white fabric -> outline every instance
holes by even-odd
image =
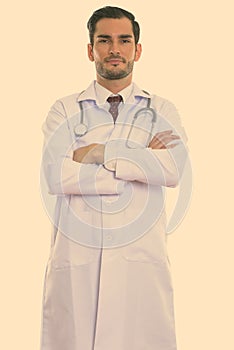
[[[96,99],[97,105],[103,105],[105,104],[108,97],[111,96],[116,96],[107,89],[95,81],[94,83],[96,94]],[[131,96],[133,89],[133,83],[131,83],[131,84],[119,92],[118,95],[121,95],[123,99],[123,103],[127,103],[128,98]]]
[[[116,124],[102,103],[107,93],[93,82],[83,93],[69,96],[59,100],[53,105],[43,126],[45,141],[43,165],[50,193],[56,195],[58,199],[55,214],[58,226],[53,229],[51,252],[46,272],[43,311],[41,350],[176,350],[173,304],[173,292],[167,253],[165,228],[167,224],[163,207],[154,223],[150,221],[159,205],[163,186],[176,186],[182,173],[186,155],[182,141],[178,141],[178,146],[171,150],[154,150],[147,148],[146,135],[151,124],[146,127],[144,118],[144,130],[135,133],[134,140],[139,147],[133,150],[127,146],[126,139],[130,131],[134,115],[139,108],[145,107],[149,96],[133,84],[126,91]],[[186,142],[186,136],[181,126],[178,114],[174,106],[168,101],[157,96],[151,96],[153,106],[157,109],[158,118],[152,134],[169,128],[168,123]],[[103,165],[77,163],[72,160],[73,150],[92,143],[105,143],[105,161]],[[76,141],[73,131],[75,125],[79,122],[77,114],[79,108],[78,101],[83,101],[85,112],[85,121],[89,129],[87,134]],[[80,223],[74,217],[79,217]]]

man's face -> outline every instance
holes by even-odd
[[[97,74],[105,79],[114,80],[125,78],[132,73],[134,62],[139,60],[141,53],[141,46],[139,43],[136,46],[131,21],[127,18],[115,19],[105,18],[98,21],[96,25],[96,30],[94,34],[94,45],[88,44],[88,51],[89,59],[95,62]]]

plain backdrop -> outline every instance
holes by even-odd
[[[143,57],[135,66],[134,79],[142,88],[171,100],[178,108],[189,138],[189,145],[194,177],[193,196],[187,215],[176,231],[169,238],[168,244],[175,291],[175,306],[178,350],[216,349],[234,349],[233,334],[233,233],[233,176],[232,172],[233,154],[233,27],[233,10],[231,1],[187,1],[183,0],[139,1],[88,1],[23,0],[6,2],[1,7],[1,156],[1,289],[1,330],[0,349],[39,349],[41,318],[41,310],[44,276],[50,245],[50,222],[41,203],[39,176],[42,141],[41,126],[50,107],[57,98],[85,89],[95,77],[94,65],[87,59],[86,47],[88,40],[86,22],[94,10],[105,5],[116,5],[132,11],[142,26]]]

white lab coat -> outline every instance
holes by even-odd
[[[43,166],[49,192],[57,197],[51,245],[51,251],[46,272],[43,303],[41,350],[176,350],[176,344],[173,306],[173,291],[166,245],[166,219],[162,202],[164,186],[174,187],[178,184],[186,156],[182,141],[171,152],[146,148],[146,133],[138,128],[130,136],[137,144],[137,148],[130,148],[126,142],[134,115],[139,108],[146,106],[148,95],[143,92],[134,84],[133,92],[125,105],[121,106],[116,125],[106,109],[96,104],[94,82],[83,93],[72,95],[59,100],[53,105],[43,126],[45,138],[45,146]],[[157,96],[151,96],[153,104],[157,111],[158,117],[153,132],[168,129],[167,122],[181,135],[182,139],[186,138],[175,107],[169,102]],[[106,143],[104,165],[76,163],[72,159],[72,150],[91,143]],[[90,128],[87,134],[76,140],[72,130],[80,118],[78,114],[80,100],[84,100],[85,122]],[[148,131],[151,126],[147,122],[145,127]],[[139,122],[144,124],[140,117]]]

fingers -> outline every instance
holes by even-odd
[[[157,137],[161,135],[164,136],[162,135],[172,134],[173,131],[171,130],[166,130],[164,131],[163,131],[156,133],[154,137]]]
[[[166,145],[161,143],[158,144],[154,145],[156,144],[153,144],[148,146],[149,148],[154,149],[166,149],[173,148],[178,145],[176,144],[178,143]]]
[[[168,144],[171,143],[173,141],[180,139],[181,138],[177,135],[173,135],[172,132],[174,131],[170,130],[166,130],[166,131],[156,133],[149,144],[148,147],[154,149],[159,149],[174,148],[177,144]]]
[[[174,131],[170,130],[167,130],[169,131],[165,131],[157,133],[156,133],[152,140],[157,140],[157,139],[161,141],[168,138],[177,139],[181,138],[177,135],[173,135],[172,132]]]
[[[173,148],[177,146],[177,144],[169,144],[171,145],[167,145],[165,148],[165,149],[169,149]]]

